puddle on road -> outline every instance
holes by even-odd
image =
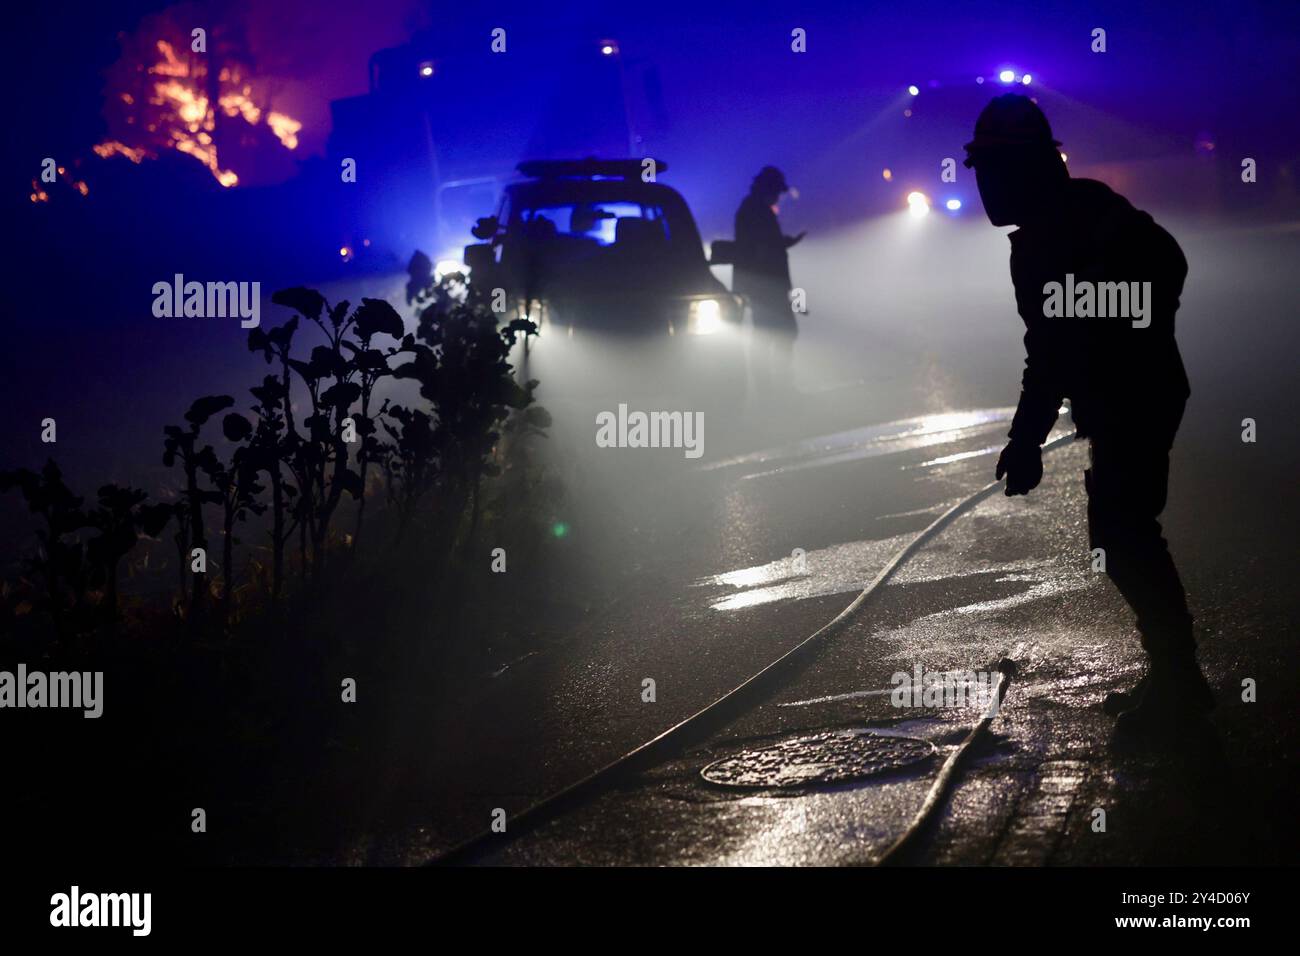
[[[727,587],[739,591],[714,600],[708,605],[714,611],[732,611],[780,601],[795,600],[860,591],[915,534],[910,533],[882,539],[851,542],[809,552],[800,558],[786,557],[764,564],[705,577],[694,582],[695,587]],[[915,584],[953,582],[976,576],[1000,575],[992,583],[1024,585],[1016,594],[973,602],[920,617],[911,624],[930,624],[954,617],[992,614],[1042,599],[1061,596],[1085,589],[1089,583],[1086,574],[1062,574],[1060,566],[1041,560],[994,564],[972,571],[950,571],[954,556],[937,552],[912,559],[918,569],[901,568],[896,583]]]
[[[985,455],[989,455],[1000,452],[1004,446],[1000,443],[971,451],[961,452],[939,457],[911,465],[903,465],[901,470],[911,470],[935,467]]]
[[[812,551],[798,558],[784,557],[762,564],[704,577],[694,582],[695,586],[732,588],[740,592],[711,600],[711,610],[730,611],[781,601],[803,599],[859,591],[895,554],[913,540],[915,532],[885,538],[847,542]],[[957,432],[1003,424],[1007,408],[920,417],[807,441],[712,464],[708,468],[761,463],[803,456],[823,456],[817,461],[794,461],[788,468],[810,467],[845,460],[835,449],[854,446],[853,456],[882,453],[862,450],[872,443],[889,445],[892,450],[904,450],[900,442],[935,444],[953,441]],[[989,614],[1043,598],[1067,593],[1086,586],[1081,579],[1060,580],[1060,569],[1042,560],[991,563],[977,572],[957,571],[954,544],[969,545],[969,539],[951,530],[912,557],[899,574],[898,583],[916,583],[957,579],[973,573],[1003,573],[997,583],[1024,582],[1030,586],[1010,597],[976,603],[941,613],[970,615]],[[997,497],[984,505],[986,515],[1001,523],[1033,520],[1034,507],[1009,508]],[[997,451],[1000,445],[935,458],[905,467],[911,469],[930,469]],[[877,516],[877,520],[939,514],[962,499],[952,499],[917,509]]]
[[[914,535],[907,534],[882,539],[851,542],[809,552],[798,560],[788,557],[764,564],[703,578],[695,582],[696,586],[720,586],[747,590],[714,601],[710,606],[715,611],[730,611],[778,601],[803,599],[860,590]]]
[[[929,760],[937,751],[930,741],[897,733],[883,733],[873,729],[850,729],[787,740],[771,746],[745,750],[709,764],[701,770],[701,777],[712,785],[749,789],[775,789],[833,785],[896,771]]]
[[[1022,583],[1028,586],[1023,590],[1007,597],[972,602],[919,617],[911,621],[912,625],[923,625],[956,616],[989,615],[1045,598],[1061,596],[1087,588],[1088,580],[1083,574],[1064,576],[1054,564],[1037,563],[1032,565],[1010,566],[1009,571],[992,580],[995,584]],[[972,576],[985,576],[1005,570],[995,567],[972,572],[929,578],[907,578],[905,583],[949,582]],[[1039,575],[1024,573],[1029,570],[1040,571]]]
[[[737,468],[746,469],[739,478],[750,479],[799,471],[950,443],[1002,426],[1011,419],[1015,409],[1008,407],[945,413],[922,416],[820,436],[777,447],[735,456],[705,465],[702,470]]]

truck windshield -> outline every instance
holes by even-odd
[[[544,240],[551,237],[589,242],[597,246],[667,243],[669,233],[666,216],[661,207],[633,202],[617,201],[613,202],[587,202],[542,206],[521,210],[520,218],[525,227],[525,232],[531,239]]]

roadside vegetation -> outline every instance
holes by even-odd
[[[381,298],[331,303],[316,290],[291,287],[272,296],[291,316],[277,327],[251,329],[247,346],[262,375],[243,395],[200,395],[162,432],[162,461],[177,476],[173,486],[153,492],[106,483],[90,497],[68,486],[56,462],[0,472],[0,491],[20,494],[32,519],[34,541],[0,586],[0,669],[104,671],[105,716],[94,722],[15,711],[15,759],[30,770],[17,790],[18,805],[44,820],[61,808],[75,818],[71,795],[91,793],[122,820],[121,833],[33,830],[31,840],[118,849],[150,847],[191,860],[278,859],[291,842],[297,859],[316,839],[323,859],[335,851],[342,816],[361,826],[376,804],[376,788],[394,790],[394,768],[421,745],[420,728],[451,688],[530,649],[526,601],[505,601],[507,594],[542,593],[561,562],[534,560],[549,541],[563,489],[532,452],[551,420],[532,398],[537,382],[516,380],[510,351],[537,328],[526,320],[501,321],[464,275],[435,278],[428,258],[418,252],[410,263],[407,300],[412,322]],[[220,840],[195,841],[189,815],[202,806]]]

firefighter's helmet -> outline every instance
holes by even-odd
[[[1000,149],[1017,148],[1059,147],[1061,143],[1053,138],[1049,122],[1041,109],[1028,97],[1018,94],[1009,93],[994,98],[977,118],[974,140],[964,145],[969,157],[966,164],[970,165],[976,154]]]

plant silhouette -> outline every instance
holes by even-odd
[[[486,294],[455,273],[436,279],[428,267],[428,257],[416,254],[408,267],[407,299],[418,310],[417,342],[406,349],[411,358],[393,372],[398,377],[418,381],[421,396],[430,402],[438,415],[429,440],[438,455],[441,476],[456,501],[468,497],[470,514],[466,546],[473,546],[481,512],[483,479],[501,474],[494,454],[505,426],[539,432],[551,424],[548,412],[533,405],[536,380],[520,384],[510,375],[509,354],[521,337],[536,334],[538,326],[526,319],[513,319],[501,327],[488,305]],[[522,413],[517,421],[511,420],[512,411]]]
[[[18,489],[32,514],[38,515],[43,525],[36,530],[38,546],[26,563],[27,570],[44,588],[24,587],[19,589],[32,594],[34,606],[49,612],[57,636],[65,637],[99,623],[116,623],[118,616],[118,569],[121,561],[135,546],[141,534],[158,537],[174,510],[167,504],[145,504],[148,495],[144,491],[107,484],[98,489],[98,508],[88,512],[83,508],[83,500],[68,488],[56,463],[50,459],[39,473],[26,469],[0,472],[0,492]],[[88,603],[89,595],[97,590],[103,592],[97,607]],[[87,529],[99,532],[88,540],[82,533]]]
[[[230,394],[196,398],[184,415],[184,423],[164,426],[163,465],[180,469],[183,480],[173,500],[150,504],[144,490],[103,485],[92,511],[67,487],[53,460],[40,471],[0,472],[0,491],[18,489],[41,522],[35,552],[25,565],[30,578],[6,589],[5,609],[15,606],[10,593],[33,594],[33,608],[48,612],[56,634],[120,620],[119,567],[142,536],[157,538],[172,519],[181,595],[173,610],[194,633],[231,627],[245,616],[237,555],[239,526],[266,514],[270,568],[250,554],[245,567],[261,568],[272,610],[282,609],[289,571],[288,550],[297,538],[297,568],[304,596],[321,595],[332,554],[356,556],[367,516],[367,487],[372,476],[381,484],[397,539],[424,524],[423,544],[443,545],[442,554],[473,546],[481,519],[485,482],[501,474],[506,435],[544,434],[551,417],[532,402],[536,381],[516,382],[508,356],[521,338],[536,333],[536,325],[520,318],[502,324],[464,274],[435,278],[427,257],[418,252],[412,259],[406,300],[416,311],[415,332],[408,332],[400,314],[383,299],[365,298],[354,309],[348,300],[332,304],[318,291],[298,286],[276,292],[271,299],[294,314],[277,328],[249,330],[248,349],[275,369],[249,390],[253,400],[246,410],[236,410]],[[386,379],[414,381],[424,405],[376,398],[379,385]],[[343,500],[356,501],[351,532],[340,540],[333,529]],[[207,564],[212,533],[221,537],[220,589],[213,584]],[[228,453],[210,443],[206,427],[218,417]],[[318,343],[305,350],[300,332],[313,325],[319,333]]]
[[[178,554],[181,566],[182,593],[184,589],[184,569],[187,564],[193,567],[196,551],[207,552],[207,542],[204,504],[223,502],[220,492],[211,482],[222,468],[211,445],[198,446],[202,426],[214,415],[234,404],[232,396],[207,396],[195,400],[185,415],[188,428],[171,424],[164,427],[164,465],[171,468],[179,462],[184,473],[185,485],[183,496],[175,511],[180,529],[177,536]],[[191,570],[188,618],[193,626],[199,626],[205,608],[208,585],[206,570]],[[207,487],[200,486],[200,474],[208,479]]]

